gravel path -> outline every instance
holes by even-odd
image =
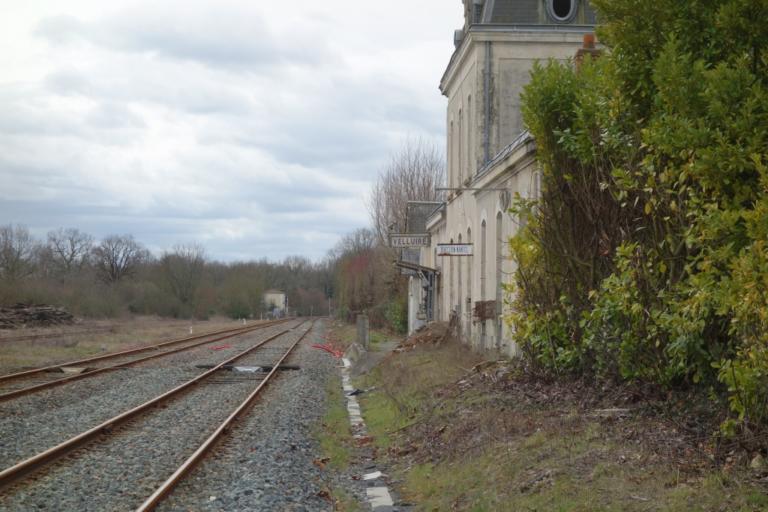
[[[104,440],[76,452],[36,478],[10,488],[0,499],[0,510],[42,510],[115,511],[132,510],[151,494],[158,485],[173,472],[212,431],[245,397],[255,386],[258,375],[223,374],[214,378],[214,383],[203,383],[177,399],[122,428]],[[272,361],[277,350],[265,346],[243,363]],[[286,347],[303,333],[306,326],[281,337],[274,345]]]
[[[213,352],[208,345],[157,360],[149,361],[139,366],[108,373],[0,404],[0,468],[8,467],[44,449],[55,445],[124,411],[159,395],[204,371],[194,367],[198,364],[216,364],[257,342],[301,323],[297,321],[274,326],[225,341],[231,348]]]
[[[323,321],[319,321],[312,332],[290,357],[287,362],[302,367],[297,371],[284,371],[265,391],[261,399],[200,466],[196,468],[157,509],[164,512],[191,511],[331,511],[334,506],[320,495],[326,487],[324,480],[329,476],[312,462],[318,457],[319,449],[313,435],[324,413],[326,404],[325,389],[329,377],[339,363],[327,353],[311,348],[311,344],[319,342],[325,326]]]

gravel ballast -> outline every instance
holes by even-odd
[[[338,361],[325,352],[310,347],[319,341],[325,326],[322,320],[286,362],[300,366],[301,370],[281,372],[277,380],[270,385],[253,408],[215,449],[203,463],[192,472],[158,509],[165,512],[196,511],[318,511],[333,510],[333,504],[324,497],[328,475],[315,464],[319,451],[313,430],[318,428],[326,406],[325,388],[330,374],[337,372]]]
[[[232,372],[220,372],[207,383],[202,383],[183,395],[139,418],[104,439],[74,453],[32,479],[7,489],[0,499],[0,510],[132,510],[175,470],[213,430],[245,397],[255,386],[259,378],[258,374],[244,374]],[[281,346],[283,351],[304,332],[308,324],[289,333],[244,359],[237,364],[255,364],[273,362]],[[277,376],[278,380],[300,372],[285,371]],[[273,432],[272,437],[279,437],[278,432]]]
[[[160,359],[149,361],[138,366],[107,373],[40,392],[0,404],[0,468],[6,468],[47,448],[51,447],[124,411],[151,399],[205,371],[194,367],[199,364],[216,364],[232,356],[259,341],[301,323],[296,321],[286,324],[273,326],[221,342],[231,347],[220,350],[211,350],[211,346],[206,345]]]

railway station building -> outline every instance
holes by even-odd
[[[430,235],[430,247],[421,249],[420,265],[436,270],[437,279],[424,301],[432,301],[435,320],[453,321],[464,340],[479,349],[496,350],[509,354],[516,353],[509,328],[503,321],[505,286],[513,280],[514,264],[510,261],[507,241],[518,231],[519,222],[508,211],[513,197],[535,198],[539,194],[541,180],[535,157],[537,144],[523,126],[520,95],[536,61],[572,59],[594,32],[595,14],[587,0],[463,0],[465,25],[454,34],[455,50],[440,81],[440,90],[448,99],[446,118],[447,140],[447,193],[445,202],[437,206],[426,219],[426,228]]]

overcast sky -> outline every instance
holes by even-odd
[[[436,88],[452,51],[452,31],[462,24],[460,0],[133,1],[87,1],[0,0],[0,224],[24,224],[39,238],[57,227],[76,227],[95,236],[130,233],[156,253],[180,243],[200,242],[213,258],[228,261],[301,254],[318,260],[346,232],[369,224],[364,200],[377,173],[406,137],[425,137],[444,147],[445,100]]]

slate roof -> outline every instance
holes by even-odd
[[[535,24],[539,23],[539,10],[540,0],[492,0],[486,2],[486,11],[484,14],[483,22],[488,23],[511,24]]]
[[[552,24],[546,14],[546,8],[543,0],[486,0],[482,23],[518,25],[541,24]],[[592,25],[596,23],[596,18],[594,9],[590,6],[588,0],[580,0],[584,5],[585,13],[584,11],[583,23]],[[579,24],[581,20],[577,17],[572,23]]]
[[[438,202],[408,201],[406,209],[406,233],[413,234],[419,234],[426,233],[426,222],[429,217],[442,203]]]

